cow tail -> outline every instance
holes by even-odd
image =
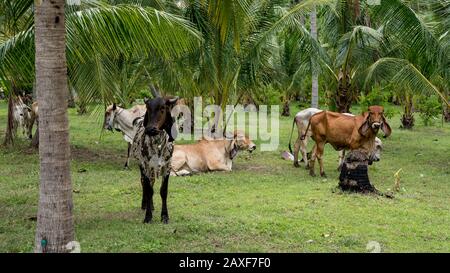
[[[305,139],[309,129],[311,123],[311,119],[310,117],[307,128],[306,129],[304,134],[302,134],[301,139],[302,140],[304,140]]]
[[[290,153],[292,154],[293,153],[291,145],[291,141],[294,127],[296,119],[295,117],[294,117],[291,130],[289,141],[289,145],[288,145]]]

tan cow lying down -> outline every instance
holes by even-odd
[[[256,149],[256,145],[246,136],[240,132],[235,132],[233,139],[213,140],[208,140],[204,139],[193,144],[179,145],[175,145],[172,158],[172,164],[171,175],[176,176],[188,175],[199,172],[218,171],[232,171],[232,161],[240,150],[247,150],[251,152]]]

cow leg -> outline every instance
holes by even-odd
[[[131,147],[131,143],[128,143],[127,156],[126,162],[124,168],[127,169],[129,168],[129,162]]]
[[[309,170],[310,175],[314,177],[315,175],[314,167],[316,158],[316,149],[317,145],[316,143],[313,147],[311,154],[311,158],[308,162]]]
[[[142,170],[141,172],[141,183],[143,191],[141,205],[141,209],[144,210],[146,209],[147,203],[147,199],[146,190],[145,190],[147,186],[146,185],[145,180],[144,176],[145,177],[142,173]]]
[[[145,200],[145,214],[144,223],[148,223],[151,222],[152,218],[153,202],[152,203],[153,191],[153,186],[152,188],[153,183],[151,183],[150,179],[154,179],[154,177],[150,178],[146,176],[141,167],[141,178],[143,182],[143,200]]]
[[[326,177],[326,175],[324,171],[323,160],[324,147],[325,143],[323,142],[322,142],[318,144],[316,148],[316,156],[318,160],[320,167],[320,174],[322,177]]]
[[[337,170],[340,172],[341,171],[344,160],[345,154],[345,150],[341,150],[340,152],[339,150],[339,165]]]
[[[301,144],[301,135],[299,132],[299,135],[294,145],[294,154],[293,152],[294,160],[294,165],[295,167],[299,167],[298,156]],[[303,155],[303,151],[302,149],[302,153]]]
[[[308,164],[307,147],[307,138],[306,136],[304,140],[301,140],[301,144],[302,158],[303,163],[304,161],[305,169],[308,169]]]
[[[160,193],[162,201],[161,220],[164,224],[168,224],[169,220],[169,216],[167,206],[168,185],[169,179],[169,174],[168,174],[163,177],[163,181],[160,189]]]

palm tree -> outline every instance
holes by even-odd
[[[402,120],[402,127],[407,128],[413,127],[412,106],[412,97],[415,95],[436,93],[442,100],[446,108],[450,105],[446,95],[448,91],[448,82],[450,82],[450,51],[444,40],[448,29],[444,32],[440,29],[435,30],[429,27],[419,14],[402,2],[397,0],[384,0],[381,5],[374,8],[374,17],[383,23],[383,35],[389,39],[389,52],[374,62],[367,71],[365,85],[375,82],[394,83],[403,94],[405,110]],[[437,12],[437,22],[445,22],[448,14],[448,10],[442,13]],[[442,11],[442,6],[438,4],[438,10]]]
[[[4,0],[0,0],[0,44],[15,36],[21,31],[31,28],[33,21],[33,15],[30,9],[33,2],[32,0],[20,0],[14,1]],[[18,77],[16,71],[21,68],[14,64],[13,63],[7,77],[0,67],[0,73],[4,74],[0,78],[0,79],[7,92],[8,98],[8,114],[6,130],[6,134],[4,142],[5,145],[12,145],[14,138],[14,131],[18,128],[13,128],[13,101],[14,97],[19,95],[21,89],[26,88],[26,84],[23,84],[23,80]]]
[[[35,14],[36,74],[36,82],[37,100],[39,105],[40,133],[39,137],[40,147],[40,193],[35,244],[35,252],[67,252],[66,244],[74,240],[72,189],[70,170],[69,128],[67,112],[67,101],[68,93],[66,57],[64,0],[55,0],[51,3],[50,1],[37,2]]]
[[[315,65],[316,61],[313,59],[311,60],[312,64],[312,84],[311,103],[311,107],[316,108],[320,107],[319,106],[319,96],[318,92],[319,86],[319,82],[317,69],[315,68],[316,64]],[[313,39],[317,40],[317,14],[315,6],[311,12],[311,35]]]
[[[157,59],[167,61],[180,56],[198,46],[201,39],[200,35],[188,21],[169,13],[157,10],[150,6],[142,6],[138,4],[122,4],[112,5],[97,1],[82,1],[80,6],[66,6],[67,52],[69,83],[83,103],[97,102],[108,103],[114,101],[127,102],[127,96],[154,80],[144,75],[142,67],[136,60],[140,60],[141,65],[144,61],[150,63]],[[0,79],[11,80],[13,75],[19,79],[18,81],[32,86],[34,81],[34,28],[30,27],[0,41]],[[133,86],[133,90],[122,90],[123,86]],[[130,71],[136,71],[140,76],[136,79],[134,74],[130,75]]]

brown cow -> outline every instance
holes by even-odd
[[[192,174],[197,172],[218,171],[232,171],[232,161],[237,154],[239,150],[247,150],[251,152],[256,149],[256,145],[246,136],[242,132],[236,131],[234,134],[233,139],[213,140],[209,140],[203,139],[193,144],[179,145],[175,145],[172,161],[171,170],[171,175],[179,176]]]
[[[315,177],[314,167],[315,159],[318,159],[320,166],[320,172],[321,176],[325,176],[323,165],[323,157],[324,147],[326,143],[330,143],[336,150],[350,149],[351,150],[362,149],[365,153],[370,154],[374,146],[376,136],[380,128],[385,133],[384,137],[388,137],[391,133],[391,129],[384,116],[383,107],[379,106],[370,106],[367,111],[363,115],[351,116],[344,114],[327,111],[320,112],[312,116],[308,125],[311,127],[312,138],[315,142],[312,152],[311,159],[309,163],[310,175]]]

